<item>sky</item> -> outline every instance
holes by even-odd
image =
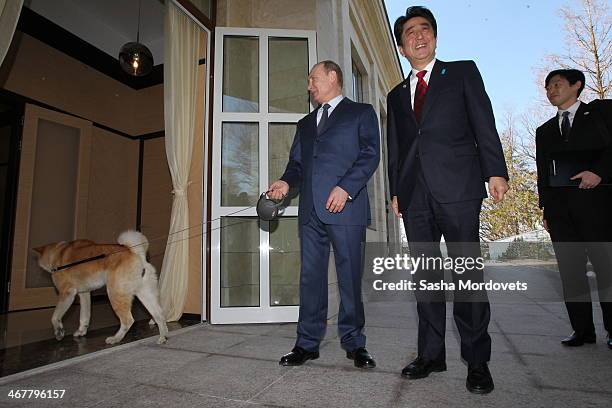
[[[576,0],[534,0],[528,1],[512,0],[421,0],[416,2],[401,0],[385,0],[391,26],[400,15],[404,15],[407,7],[413,5],[420,5],[428,7],[436,17],[438,28],[438,36],[436,58],[447,61],[471,59],[475,61],[481,73],[495,113],[498,130],[503,113],[510,110],[517,114],[527,111],[530,105],[536,103],[542,84],[537,84],[535,70],[547,54],[564,52],[565,46],[564,22],[557,12],[562,6],[576,4]],[[405,76],[409,73],[410,67],[407,60],[400,56]]]

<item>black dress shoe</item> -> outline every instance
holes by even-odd
[[[447,367],[445,361],[427,360],[419,356],[412,362],[405,367],[402,371],[402,376],[407,377],[411,379],[416,379],[423,378],[427,377],[430,373],[435,372],[441,372],[446,371]]]
[[[362,347],[346,353],[347,358],[353,360],[355,367],[360,368],[372,368],[376,367],[376,363],[373,358],[365,348]]]
[[[487,363],[472,363],[468,365],[468,374],[466,382],[466,387],[468,391],[478,394],[487,394],[494,390],[494,385]]]
[[[572,347],[576,347],[581,346],[586,343],[592,344],[596,342],[596,338],[594,333],[587,335],[580,335],[574,332],[568,337],[563,339],[561,342],[564,346]]]
[[[300,347],[296,346],[291,352],[282,356],[279,362],[279,365],[286,366],[298,366],[304,364],[308,360],[313,360],[319,358],[319,351],[308,351]]]

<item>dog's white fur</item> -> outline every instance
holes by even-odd
[[[52,317],[52,323],[56,339],[61,340],[65,333],[61,320],[78,293],[80,301],[80,322],[78,330],[72,335],[76,337],[85,336],[88,330],[91,314],[91,301],[90,292],[106,285],[110,302],[121,323],[120,327],[116,334],[106,339],[106,344],[115,344],[122,340],[134,321],[131,311],[131,306],[134,295],[138,298],[151,314],[161,333],[157,344],[166,343],[168,330],[159,301],[158,283],[155,267],[145,260],[149,242],[141,232],[129,230],[120,234],[117,239],[118,245],[97,244],[88,240],[81,240],[51,244],[33,249],[39,256],[39,266],[52,274],[52,279],[59,293],[59,300]],[[55,269],[68,264],[100,255],[105,254],[103,259],[87,262],[57,271]]]

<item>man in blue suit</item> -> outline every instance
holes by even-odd
[[[397,216],[403,219],[411,252],[423,243],[429,243],[427,256],[441,256],[439,244],[442,234],[448,244],[449,256],[480,257],[479,240],[479,217],[482,201],[486,196],[485,181],[496,202],[502,200],[508,188],[508,175],[502,148],[496,128],[492,108],[479,72],[473,61],[445,62],[435,59],[437,40],[437,24],[432,12],[423,6],[408,7],[405,15],[395,21],[394,34],[400,53],[409,60],[412,69],[408,78],[393,89],[388,95],[388,170],[392,207]],[[475,393],[487,393],[493,391],[494,385],[487,363],[490,359],[491,341],[487,329],[490,318],[490,309],[485,292],[478,295],[477,299],[464,297],[458,302],[456,293],[453,313],[461,339],[461,355],[468,364],[467,389]],[[414,379],[426,377],[432,372],[446,371],[445,337],[446,305],[443,297],[429,298],[426,302],[417,298],[418,326],[418,357],[403,369],[402,375]],[[472,277],[482,281],[482,270]],[[457,248],[461,248],[460,252],[451,254]]]
[[[354,102],[342,96],[343,75],[340,67],[332,61],[323,61],[313,67],[308,78],[308,89],[312,99],[319,107],[299,121],[290,153],[290,159],[283,176],[269,187],[268,196],[277,199],[286,196],[290,188],[299,188],[300,197],[298,214],[301,256],[300,291],[300,304],[296,344],[292,351],[281,358],[279,365],[294,366],[319,357],[319,345],[325,335],[328,300],[328,267],[330,243],[333,247],[340,297],[338,329],[342,347],[357,368],[373,368],[377,364],[365,348],[366,338],[362,331],[365,322],[361,291],[362,263],[362,243],[365,239],[365,229],[371,217],[366,184],[377,168],[380,157],[380,139],[377,117],[371,105]]]

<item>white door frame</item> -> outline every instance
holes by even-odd
[[[292,30],[245,28],[217,27],[215,31],[215,66],[213,132],[212,194],[211,279],[211,323],[220,324],[253,323],[296,322],[299,306],[270,306],[269,269],[269,233],[260,228],[260,260],[259,264],[260,296],[259,307],[221,307],[220,290],[220,238],[221,217],[234,215],[240,217],[256,217],[255,207],[221,207],[221,136],[223,122],[259,123],[259,191],[264,191],[268,186],[268,129],[270,123],[296,123],[306,114],[300,113],[268,113],[268,41],[270,37],[302,38],[308,40],[309,68],[316,62],[316,32],[308,30]],[[223,60],[223,38],[228,35],[259,37],[259,113],[222,112]],[[290,206],[285,211],[284,216],[297,217],[297,206]],[[306,86],[306,77],[303,84]]]

